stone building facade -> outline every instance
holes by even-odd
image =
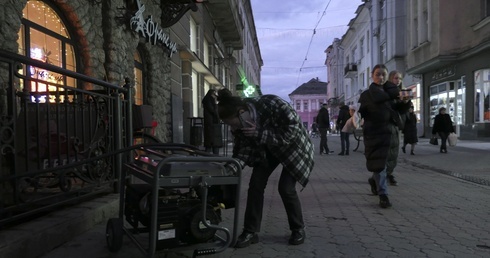
[[[132,0],[0,0],[0,49],[33,57],[35,51],[39,51],[45,60],[49,57],[55,64],[82,74],[122,86],[128,77],[134,87],[133,96],[136,104],[151,106],[153,113],[153,119],[158,125],[154,130],[155,136],[163,142],[189,143],[188,118],[202,115],[201,100],[209,88],[229,87],[235,93],[235,86],[247,77],[250,85],[260,85],[260,69],[262,62],[251,11],[250,0],[241,0],[232,5],[230,1],[216,0],[196,3],[194,9],[187,11],[173,26],[165,26],[171,17],[164,5],[178,1]],[[151,30],[145,30],[140,27],[144,23],[151,26]],[[243,52],[245,42],[246,38],[249,51]],[[37,12],[43,15],[33,16]]]

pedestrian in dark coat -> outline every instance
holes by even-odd
[[[316,118],[316,123],[318,124],[320,135],[320,155],[323,153],[327,154],[327,155],[331,153],[328,146],[327,136],[327,132],[331,130],[329,113],[327,104],[323,104],[321,109],[320,109]]]
[[[238,238],[235,247],[246,247],[259,241],[257,232],[260,233],[265,189],[269,178],[279,165],[283,165],[278,185],[278,190],[283,202],[286,212],[290,229],[292,233],[289,239],[289,244],[296,245],[302,244],[305,239],[304,223],[301,204],[296,189],[296,182],[305,187],[308,182],[309,177],[314,165],[314,152],[312,143],[307,130],[304,126],[298,114],[290,104],[277,96],[271,95],[263,95],[259,97],[243,99],[233,96],[229,90],[221,89],[218,95],[219,102],[218,107],[220,117],[224,123],[229,125],[234,138],[233,157],[241,164],[253,167],[250,179],[244,218],[243,231]]]
[[[413,105],[412,104],[409,98],[397,98],[391,101],[392,109],[398,111],[399,118],[400,122],[398,125],[399,130],[395,130],[392,135],[390,147],[387,160],[387,175],[388,181],[390,185],[394,186],[399,185],[393,174],[397,164],[400,145],[400,130],[403,130],[404,124],[409,107]],[[388,81],[396,85],[400,91],[403,90],[403,78],[401,72],[394,70],[389,73]]]
[[[379,195],[380,201],[380,207],[386,208],[391,206],[388,196],[386,165],[392,136],[395,130],[399,130],[395,124],[398,115],[392,108],[391,101],[399,97],[399,90],[397,86],[392,83],[387,82],[388,76],[387,68],[383,64],[378,64],[373,68],[371,77],[373,81],[367,90],[362,93],[359,100],[360,105],[359,111],[364,119],[363,130],[363,136],[365,148],[366,166],[368,170],[374,174],[368,179],[372,192]]]
[[[214,89],[210,89],[202,100],[204,121],[203,120],[204,140],[204,145],[206,152],[211,152],[211,151],[215,154],[219,154],[219,148],[222,147],[222,136],[220,120],[218,115],[217,104],[217,94]]]
[[[443,107],[439,109],[439,114],[435,116],[434,123],[432,130],[432,134],[434,138],[436,133],[440,136],[441,140],[441,144],[440,151],[442,153],[447,153],[447,149],[446,145],[448,137],[450,133],[454,133],[454,129],[452,121],[449,115],[450,114],[446,114],[446,108]]]
[[[411,145],[411,150],[410,154],[414,156],[414,150],[415,146],[418,141],[417,130],[417,118],[414,112],[414,108],[412,105],[409,109],[409,111],[406,115],[405,126],[403,130],[404,138],[404,143],[402,149],[403,153],[406,153],[406,145],[409,144]]]
[[[337,155],[349,155],[350,142],[349,139],[349,132],[341,132],[344,127],[347,121],[351,116],[349,112],[349,106],[348,106],[343,103],[342,103],[339,109],[339,111],[337,121],[337,127],[340,132],[341,152]]]

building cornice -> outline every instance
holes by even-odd
[[[410,68],[405,71],[409,74],[421,74],[441,68],[446,66],[452,63],[458,62],[481,53],[483,51],[490,49],[490,41],[487,41],[459,54],[453,55],[442,55],[431,59],[416,66]]]

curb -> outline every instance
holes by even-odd
[[[490,181],[488,180],[472,176],[465,175],[460,173],[450,171],[422,164],[412,161],[408,160],[405,158],[403,158],[403,162],[410,165],[423,169],[427,169],[436,172],[454,177],[467,181],[478,184],[488,186],[490,186]]]

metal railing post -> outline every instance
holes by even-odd
[[[123,142],[122,135],[122,101],[118,91],[114,91],[112,94],[114,105],[113,121],[114,125],[114,150],[118,150],[122,148],[122,140]],[[118,153],[115,157],[114,168],[115,175],[115,179],[114,192],[117,193],[121,190],[120,187],[120,181],[123,180],[122,175],[122,153]]]
[[[127,90],[127,93],[125,95],[125,99],[127,104],[126,111],[126,133],[127,131],[126,137],[127,141],[126,143],[126,147],[134,145],[133,144],[133,115],[132,111],[133,103],[133,96],[132,98],[133,88],[131,84],[130,85],[130,80],[129,78],[125,78],[125,83],[124,88],[128,89]]]

